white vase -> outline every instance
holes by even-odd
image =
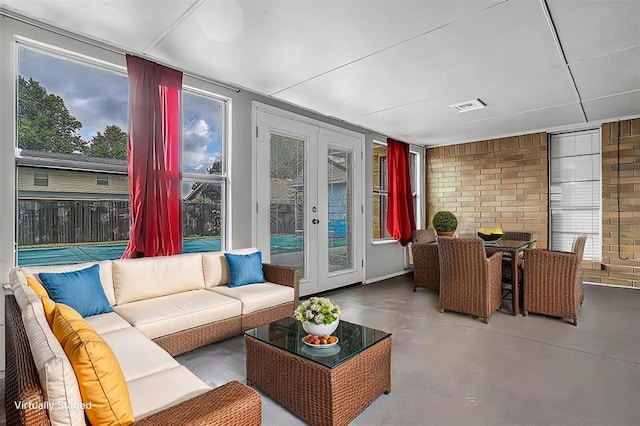
[[[333,323],[329,324],[317,324],[310,322],[306,322],[302,323],[303,328],[308,334],[320,336],[325,335],[331,335],[337,328],[339,323],[339,319],[336,319]]]

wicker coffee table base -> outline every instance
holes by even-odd
[[[332,369],[262,342],[252,337],[245,335],[246,348],[247,384],[257,388],[313,425],[346,425],[354,419],[379,396],[390,392],[391,388],[391,337],[382,340]]]

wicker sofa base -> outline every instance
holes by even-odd
[[[261,426],[261,399],[257,392],[237,381],[232,381],[179,404],[136,421],[135,425],[145,426],[158,425],[192,425],[249,426]]]
[[[294,302],[289,302],[270,308],[260,310],[250,314],[246,314],[242,315],[242,332],[276,321],[279,319],[292,316],[295,308]]]
[[[242,320],[240,316],[235,317],[203,325],[164,336],[152,340],[174,357],[190,351],[205,345],[226,339],[241,334]]]
[[[152,340],[173,356],[179,355],[209,344],[242,334],[245,331],[277,320],[292,315],[294,308],[294,303],[290,302],[266,309],[236,317],[207,324],[154,339]]]

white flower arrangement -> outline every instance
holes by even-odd
[[[309,322],[317,324],[330,324],[338,319],[340,312],[340,308],[330,300],[328,298],[318,297],[312,297],[304,301],[294,310],[294,317],[302,323]]]

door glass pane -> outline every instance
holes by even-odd
[[[328,256],[329,272],[333,272],[353,268],[353,258],[352,254],[353,248],[353,207],[352,203],[353,183],[353,171],[352,152],[329,147],[328,152],[328,245]]]
[[[304,140],[273,134],[270,139],[270,258],[272,263],[280,265],[287,265],[296,267],[301,278],[306,278],[305,253],[305,175]]]

